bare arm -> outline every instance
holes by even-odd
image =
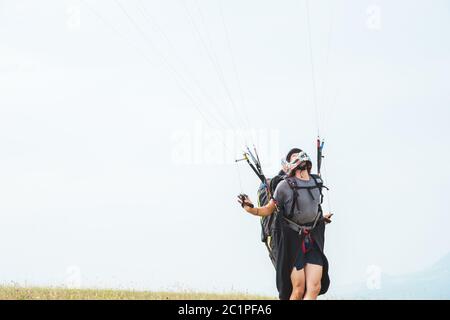
[[[272,214],[276,209],[275,200],[271,199],[268,204],[262,207],[253,207],[252,203],[248,197],[246,197],[244,202],[243,207],[247,212],[256,216],[268,216]],[[238,201],[242,204],[242,199]]]
[[[276,206],[274,200],[270,200],[268,204],[262,207],[257,207],[253,208],[246,206],[244,206],[244,209],[248,212],[254,215],[259,216],[268,216],[272,214],[276,209]]]

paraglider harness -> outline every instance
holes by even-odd
[[[310,177],[314,180],[315,184],[314,186],[298,186],[293,178],[287,178],[285,179],[289,186],[293,192],[293,197],[294,201],[291,206],[290,212],[283,215],[283,219],[288,227],[297,233],[298,233],[302,240],[302,249],[303,253],[307,253],[312,247],[314,241],[311,235],[311,231],[315,228],[317,224],[323,217],[323,213],[321,205],[323,201],[323,196],[322,189],[327,187],[323,185],[323,182],[319,175],[310,174]],[[315,218],[312,223],[304,224],[298,224],[291,220],[294,215],[296,207],[298,210],[300,207],[299,203],[298,190],[302,189],[307,190],[310,196],[314,199],[313,194],[311,190],[315,189],[319,189],[320,195],[320,202],[318,206],[318,210]]]
[[[252,170],[258,177],[261,183],[258,189],[258,206],[264,206],[270,201],[277,186],[281,181],[286,180],[294,194],[293,198],[295,200],[289,213],[283,212],[278,207],[276,212],[268,216],[261,217],[261,240],[266,246],[268,250],[270,258],[274,266],[276,265],[277,253],[276,241],[277,234],[280,229],[280,223],[284,223],[291,229],[298,233],[302,238],[302,249],[306,254],[314,243],[310,234],[323,217],[323,213],[321,205],[323,201],[323,196],[322,189],[327,187],[323,185],[323,182],[320,176],[320,171],[322,162],[324,142],[317,138],[317,174],[309,174],[315,183],[315,186],[303,187],[297,186],[294,179],[288,177],[282,172],[271,179],[267,179],[263,173],[256,149],[254,149],[255,155],[247,148],[243,158],[236,160],[236,162],[246,160]],[[315,219],[312,223],[301,225],[291,220],[297,207],[299,209],[298,196],[298,190],[305,189],[309,192],[310,196],[314,198],[311,190],[315,189],[319,189],[320,193],[320,201]]]

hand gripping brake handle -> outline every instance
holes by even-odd
[[[239,193],[238,198],[240,201],[242,207],[247,206],[253,208],[254,208],[254,205],[248,202],[247,203],[248,197],[248,195],[244,194],[240,194]]]

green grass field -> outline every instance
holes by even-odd
[[[269,297],[236,293],[213,294],[209,293],[191,292],[151,292],[137,291],[119,290],[97,289],[76,289],[54,288],[43,288],[8,286],[0,286],[0,300],[183,300],[187,299],[200,300],[231,300],[235,299],[242,300],[258,300],[275,299],[275,297]]]

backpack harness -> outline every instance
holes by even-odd
[[[310,177],[315,181],[315,186],[298,186],[293,178],[286,178],[287,183],[293,192],[294,197],[294,201],[288,214],[283,215],[283,219],[288,227],[297,233],[302,237],[302,248],[303,254],[307,252],[311,249],[314,242],[311,236],[311,232],[316,226],[319,221],[322,214],[322,210],[321,206],[323,199],[322,188],[328,189],[323,183],[320,177],[316,175],[310,174]],[[314,199],[314,196],[311,190],[315,189],[319,189],[320,193],[320,201],[317,213],[315,218],[313,222],[301,225],[291,220],[294,214],[296,208],[299,209],[298,190],[302,189],[307,190],[310,196]]]

